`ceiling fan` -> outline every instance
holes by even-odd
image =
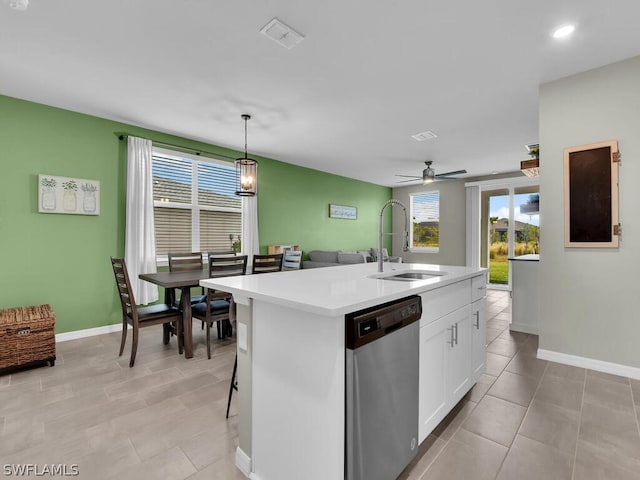
[[[414,182],[421,179],[423,183],[427,183],[431,182],[435,180],[453,180],[453,175],[464,174],[468,172],[465,169],[461,170],[448,172],[441,174],[436,174],[434,169],[431,166],[433,162],[429,160],[424,162],[427,167],[423,171],[421,176],[402,175],[396,174],[396,176],[401,177],[408,177],[410,180],[403,180],[396,183],[401,183]]]

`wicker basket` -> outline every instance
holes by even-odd
[[[22,307],[0,310],[0,369],[26,365],[38,362],[49,362],[52,367],[56,360],[55,349],[55,316],[49,304],[37,306]]]

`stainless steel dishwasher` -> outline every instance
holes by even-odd
[[[345,476],[346,480],[395,480],[417,453],[418,442],[419,322],[422,311],[420,296],[413,296],[346,315],[346,391]]]

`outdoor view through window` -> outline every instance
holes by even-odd
[[[410,248],[415,249],[437,252],[439,247],[439,191],[428,192],[411,195],[410,212],[412,222],[412,226]]]
[[[540,224],[539,211],[539,194],[536,186],[534,190],[530,188],[515,189],[513,197],[513,211],[510,215],[509,200],[509,194],[489,196],[489,282],[493,284],[509,284],[509,265],[508,258],[528,254],[539,253]],[[509,225],[511,217],[514,225]],[[509,235],[513,235],[512,243]]]

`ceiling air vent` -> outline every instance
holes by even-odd
[[[437,138],[438,135],[432,131],[428,130],[428,131],[423,132],[412,135],[410,136],[413,138],[417,141],[421,142],[426,140],[433,139]]]
[[[277,18],[274,18],[259,31],[282,46],[288,49],[291,49],[304,40],[304,36],[297,32]]]

